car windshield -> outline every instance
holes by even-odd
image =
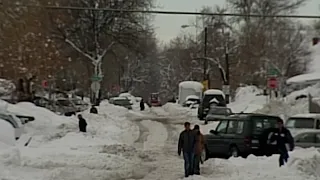
[[[123,105],[121,106],[131,105],[130,101],[126,99],[116,99],[118,100],[114,100],[114,104],[117,105]]]
[[[211,107],[209,111],[209,114],[218,115],[228,115],[232,113],[231,109],[227,108],[221,108]]]
[[[289,118],[287,121],[285,126],[288,128],[300,128],[313,129],[314,127],[314,121],[316,121],[312,118]]]

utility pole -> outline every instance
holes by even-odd
[[[225,85],[225,89],[226,95],[225,93],[226,99],[226,100],[227,105],[230,101],[230,74],[229,59],[229,49],[228,38],[225,46],[225,57],[226,69],[225,73],[226,71],[226,80],[224,84]]]
[[[210,88],[209,79],[209,73],[207,73],[208,64],[207,53],[207,41],[208,29],[206,26],[204,29],[204,57],[205,57],[203,61],[203,80],[204,82],[207,81],[208,90]]]

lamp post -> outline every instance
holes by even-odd
[[[209,82],[210,82],[209,79],[209,73],[207,72],[208,66],[208,60],[205,58],[203,60],[203,81],[207,81],[208,87],[208,88],[210,87]],[[204,29],[204,57],[208,57],[207,56],[207,43],[208,33],[208,29],[207,25]],[[193,27],[198,28],[198,26],[194,25],[182,25],[181,28],[186,28]]]

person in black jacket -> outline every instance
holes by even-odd
[[[284,127],[282,118],[277,121],[277,127],[274,132],[270,135],[270,143],[271,143],[275,142],[280,155],[279,160],[279,165],[280,167],[284,165],[288,160],[289,156],[288,151],[292,151],[294,148],[294,140],[290,132],[287,128]]]
[[[78,116],[79,122],[79,131],[82,132],[86,132],[87,123],[85,119],[82,117],[83,116],[79,114]]]
[[[188,177],[189,175],[193,175],[194,167],[194,161],[196,142],[196,134],[190,128],[190,124],[189,122],[185,122],[184,124],[185,130],[180,133],[178,145],[178,153],[179,157],[181,154],[181,150],[183,153],[184,163],[185,177]]]
[[[146,110],[145,109],[144,99],[141,99],[140,104],[140,110],[142,111]]]
[[[98,114],[98,112],[97,108],[93,105],[92,106],[90,109],[90,113],[94,114]]]

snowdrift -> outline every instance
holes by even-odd
[[[99,114],[97,115],[86,112],[81,113],[88,122],[87,133],[82,133],[78,132],[78,121],[77,117],[67,117],[58,115],[46,109],[34,105],[30,103],[19,103],[15,105],[9,104],[5,105],[9,111],[21,114],[29,115],[35,117],[35,121],[26,124],[25,129],[25,133],[21,138],[21,142],[11,143],[6,139],[0,141],[1,146],[0,153],[0,179],[14,180],[18,179],[33,180],[42,180],[46,179],[59,180],[103,179],[107,177],[109,179],[137,179],[141,178],[144,172],[149,172],[149,168],[141,165],[141,161],[147,161],[153,159],[129,146],[139,137],[139,130],[137,126],[127,119],[128,113],[128,109],[107,104],[98,107]],[[29,137],[33,137],[29,145],[25,148],[24,144]],[[10,144],[4,146],[1,144]]]

